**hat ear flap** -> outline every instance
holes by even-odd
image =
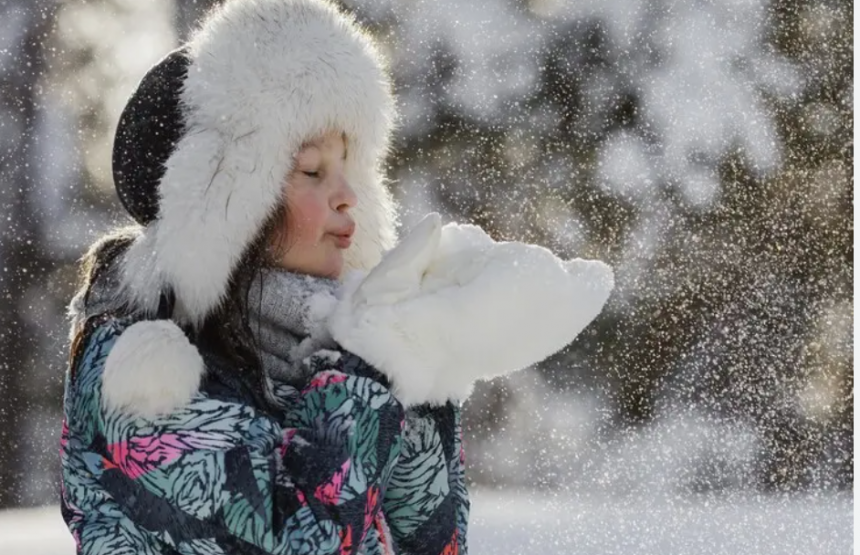
[[[188,403],[199,389],[205,370],[205,364],[197,348],[193,345],[180,327],[170,320],[145,320],[133,324],[123,331],[108,354],[102,377],[102,405],[109,410],[117,410],[137,416],[152,418],[173,412]]]

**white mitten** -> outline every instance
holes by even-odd
[[[341,346],[363,358],[391,379],[394,395],[406,406],[424,403],[444,404],[449,399],[466,400],[476,379],[486,379],[513,372],[540,361],[566,346],[598,315],[614,286],[612,269],[602,262],[576,259],[565,262],[543,247],[515,242],[495,242],[477,226],[452,224],[442,227],[440,215],[433,213],[424,218],[366,277],[357,274],[346,278],[340,301],[328,322],[333,337]]]

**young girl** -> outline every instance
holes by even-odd
[[[597,261],[560,261],[539,246],[494,242],[475,226],[442,225],[437,214],[430,215],[395,247],[393,204],[379,172],[395,116],[388,75],[370,40],[350,18],[321,0],[228,0],[208,17],[188,44],[164,58],[143,78],[120,118],[113,156],[115,185],[122,203],[139,225],[115,231],[96,243],[84,259],[83,285],[71,304],[72,342],[62,438],[63,514],[81,553],[465,554],[469,501],[465,485],[460,406],[475,381],[528,366],[565,346],[599,312],[612,286],[611,270]]]

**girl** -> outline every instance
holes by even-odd
[[[531,365],[566,345],[599,312],[612,286],[611,271],[598,261],[560,261],[539,246],[494,242],[475,226],[442,225],[432,213],[394,248],[395,210],[379,171],[395,116],[389,77],[372,43],[353,21],[322,0],[228,0],[208,17],[188,44],[164,58],[142,80],[120,118],[113,155],[117,195],[138,226],[115,231],[95,244],[84,259],[83,285],[71,304],[72,346],[65,391],[62,442],[62,512],[81,553],[465,554],[469,501],[465,485],[460,406],[475,381]]]

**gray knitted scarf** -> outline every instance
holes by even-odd
[[[261,351],[263,369],[270,378],[289,382],[300,381],[307,377],[301,361],[317,350],[336,346],[324,325],[326,316],[331,312],[337,300],[336,293],[340,283],[335,280],[274,269],[265,269],[262,275],[262,279],[254,282],[249,292],[248,305],[250,327]]]
[[[303,369],[302,360],[320,348],[333,348],[335,344],[323,324],[337,300],[339,281],[275,269],[265,269],[262,273],[262,279],[254,281],[249,292],[248,305],[250,329],[259,346],[264,370],[270,378],[291,383],[300,382],[308,377]],[[117,309],[122,310],[127,305],[119,293],[118,265],[112,263],[91,286],[83,288],[76,294],[69,307],[69,316],[72,323],[72,336],[88,316]]]

